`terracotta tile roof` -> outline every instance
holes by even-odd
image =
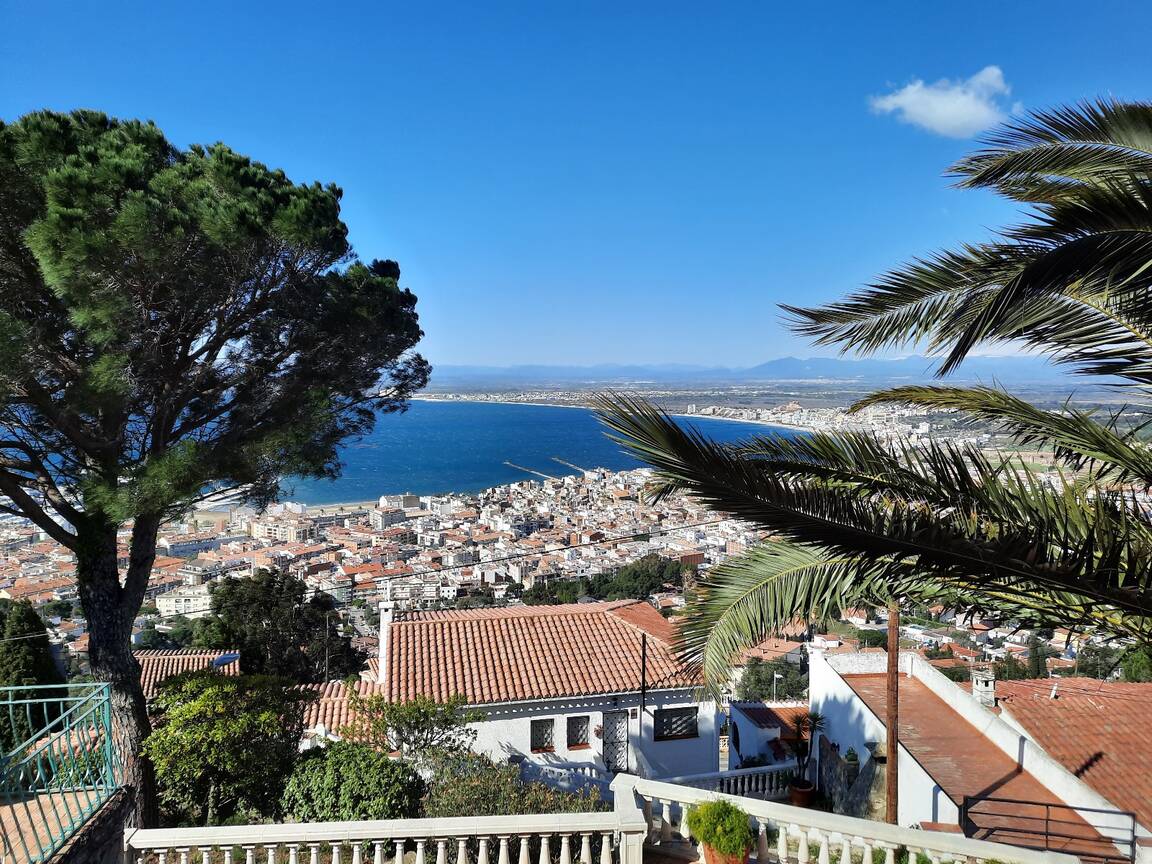
[[[305,689],[315,692],[317,697],[306,705],[304,717],[304,729],[309,732],[322,723],[328,732],[339,735],[342,728],[352,722],[353,716],[345,683],[339,681],[313,685],[305,685]],[[365,697],[382,693],[384,688],[374,683],[363,681],[356,681],[355,686],[358,695]]]
[[[756,645],[741,652],[738,662],[742,664],[754,657],[764,661],[779,660],[796,651],[803,655],[805,643],[773,637],[769,637]]]
[[[651,688],[692,687],[702,683],[699,676],[684,669],[675,659],[670,645],[673,626],[645,601],[625,600],[611,602],[412,613],[392,624],[386,674],[389,697],[400,702],[422,695],[441,701],[460,694],[471,704],[478,704],[637,691],[640,685],[642,637],[647,634],[647,686]]]
[[[1031,803],[1025,804],[997,805],[995,815],[972,813],[969,818],[975,827],[974,837],[1012,845],[1044,847],[1043,833],[1029,834],[1037,825],[1036,814],[1045,803],[1063,805],[1063,801],[992,742],[975,726],[960,716],[919,679],[901,676],[899,680],[899,725],[900,743],[924,769],[954,803],[961,806],[965,796],[1005,798]],[[1112,850],[1089,825],[1077,816],[1061,811],[1061,830],[1076,834],[1084,839],[1057,841],[1054,837],[1052,850],[1099,857],[1102,845]],[[883,674],[843,675],[845,680],[883,725],[885,717],[887,677]]]
[[[1152,826],[1152,755],[1148,748],[1148,726],[1152,711],[1152,684],[1107,682],[1086,678],[1062,678],[1042,681],[996,681],[996,694],[1000,707],[1019,723],[1033,739],[1066,768],[1119,808],[1134,811],[1140,824]],[[1053,683],[1056,687],[1056,699],[1050,698]]]
[[[215,667],[221,674],[235,676],[240,674],[239,652],[235,650],[195,649],[139,650],[133,653],[141,668],[141,683],[145,698],[150,699],[154,697],[160,684],[169,678],[182,673],[196,671],[206,671]],[[232,655],[234,659],[216,666],[217,661]]]

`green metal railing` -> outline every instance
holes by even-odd
[[[0,861],[18,864],[37,864],[50,858],[121,786],[120,760],[113,739],[110,686],[106,684],[0,687]]]

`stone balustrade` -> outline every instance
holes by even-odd
[[[126,864],[406,864],[523,864],[642,864],[642,846],[647,827],[635,808],[623,820],[618,812],[444,818],[196,828],[134,830],[125,833]]]
[[[748,813],[758,839],[753,854],[758,862],[778,861],[799,864],[881,864],[897,864],[899,852],[907,851],[909,863],[925,859],[933,864],[992,864],[1078,864],[1078,857],[973,839],[958,833],[927,831],[766,801],[708,791],[694,787],[621,775],[612,784],[618,811],[631,797],[641,809],[648,826],[647,844],[681,854],[692,839],[684,818],[691,805],[719,798],[728,799]]]
[[[797,770],[794,760],[781,764],[665,778],[661,781],[730,795],[767,800],[787,797],[787,789]]]
[[[758,840],[752,853],[758,864],[918,864],[1079,864],[1073,856],[971,839],[957,833],[927,831],[823,812],[676,782],[657,781],[621,773],[611,783],[615,810],[589,813],[497,816],[173,829],[129,830],[125,835],[125,864],[643,864],[645,848],[658,854],[660,860],[698,856],[684,817],[692,805],[719,798],[730,800],[748,813]],[[738,772],[718,772],[698,781],[704,784]],[[774,773],[748,768],[747,778]]]

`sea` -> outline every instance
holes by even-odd
[[[551,476],[577,474],[579,469],[604,468],[615,471],[641,466],[606,436],[604,428],[589,408],[457,401],[413,400],[405,413],[378,416],[374,431],[363,439],[345,445],[340,456],[345,467],[337,480],[285,478],[281,500],[314,505],[368,501],[383,495],[409,492],[420,495],[470,492],[539,477],[521,469],[526,468]],[[764,434],[796,435],[795,431],[779,427],[702,417],[676,418],[717,441],[733,442]]]

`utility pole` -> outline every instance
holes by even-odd
[[[898,601],[893,600],[888,603],[887,659],[886,738],[886,821],[892,824],[897,824],[898,818],[899,679],[899,641],[900,613]]]

